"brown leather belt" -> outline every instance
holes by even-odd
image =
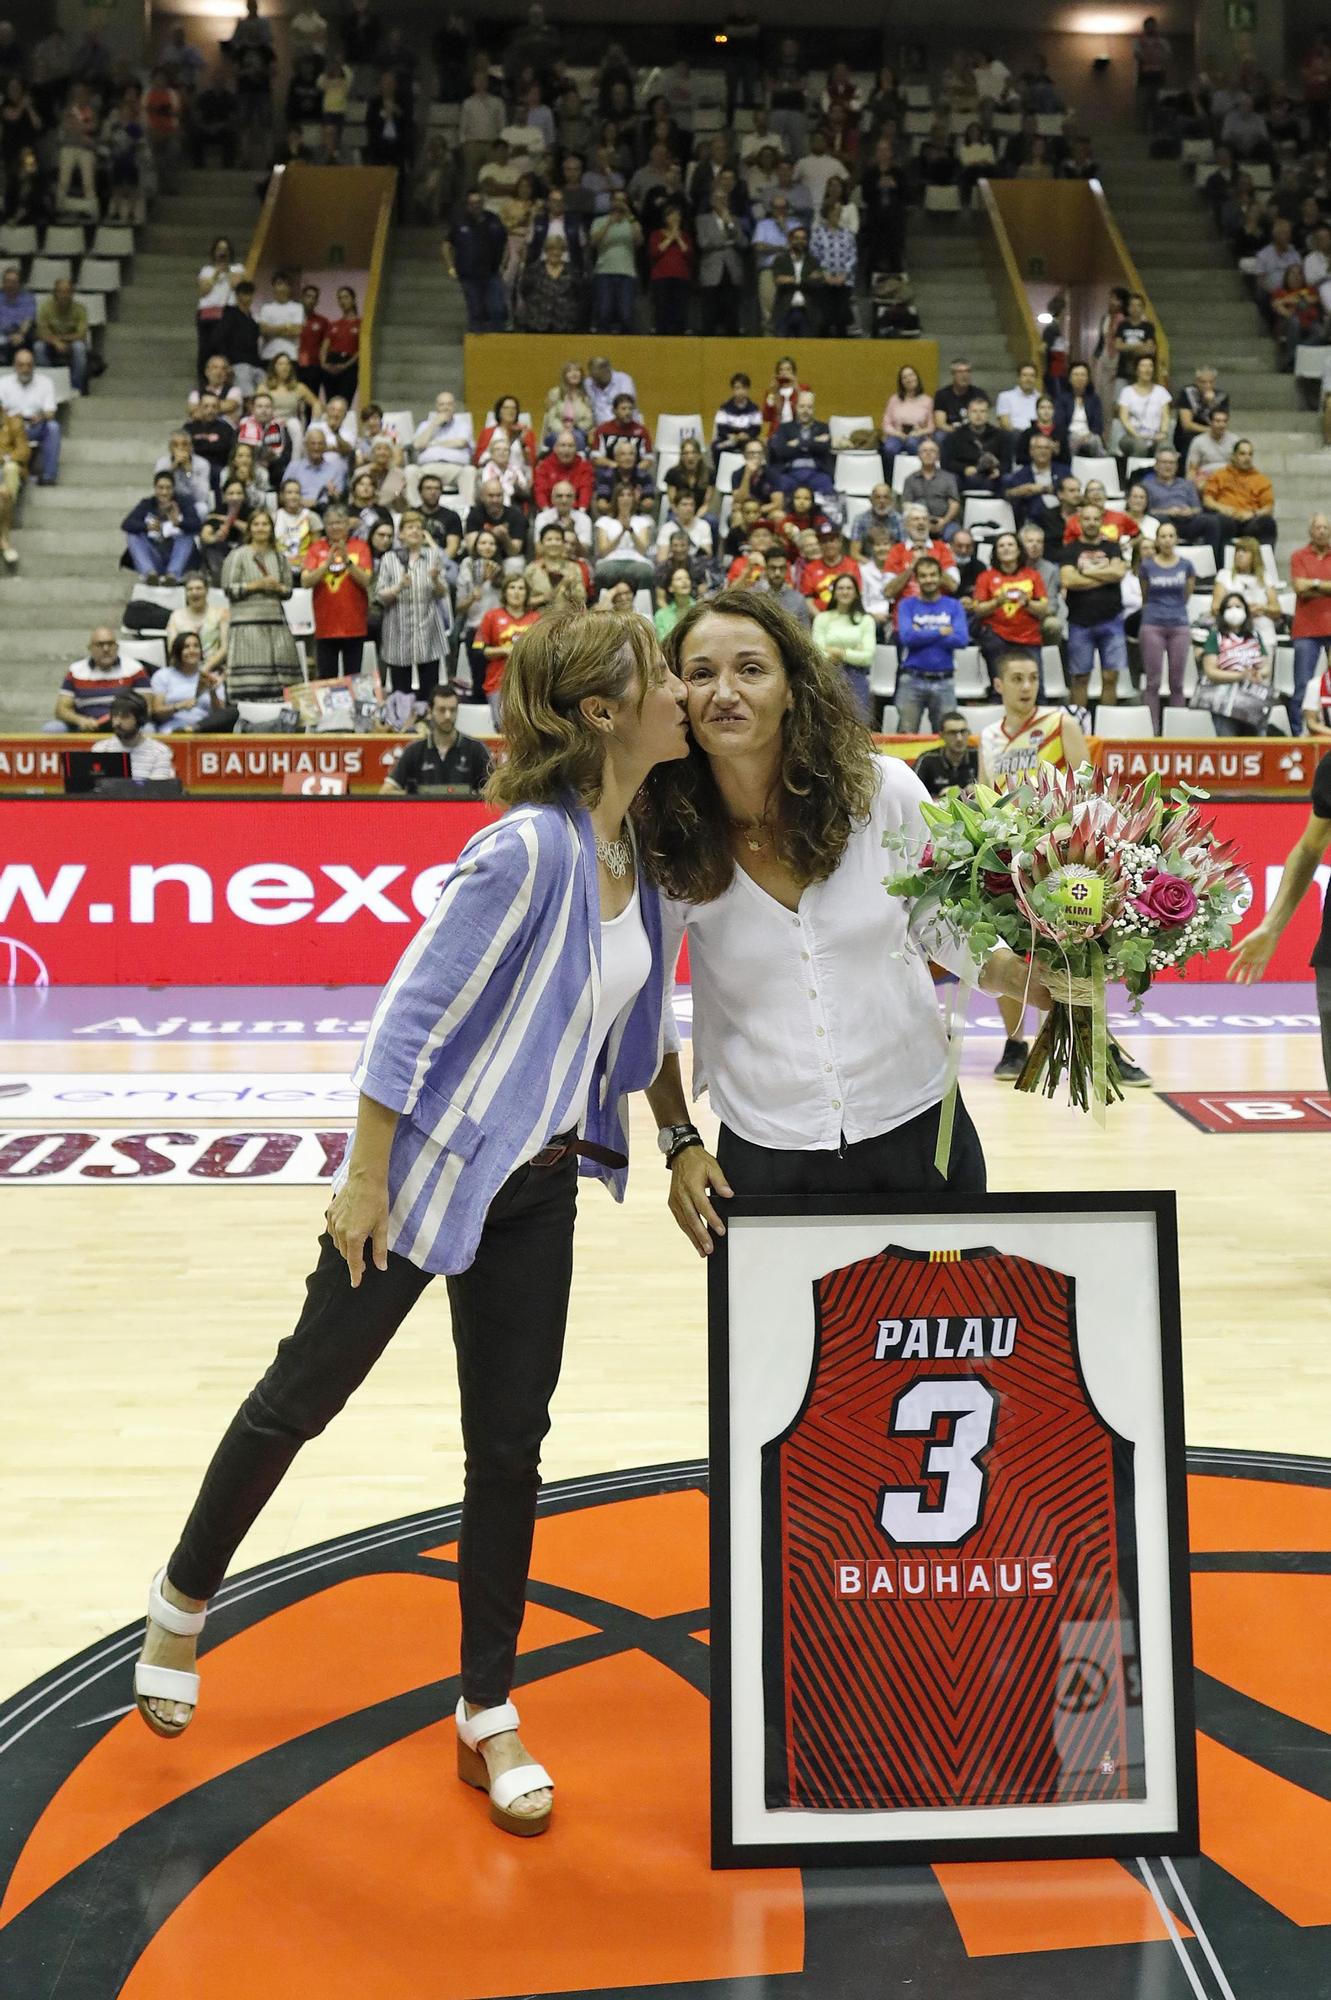
[[[531,1166],[545,1168],[556,1166],[571,1154],[613,1168],[622,1168],[628,1165],[627,1156],[617,1151],[580,1138],[574,1133],[558,1136],[528,1162]]]

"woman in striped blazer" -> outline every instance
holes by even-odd
[[[355,1139],[338,1178],[301,1318],[221,1440],[176,1549],[152,1585],[145,1648],[135,1672],[136,1705],[157,1734],[179,1735],[199,1700],[193,1645],[235,1550],[305,1441],[324,1430],[369,1371],[434,1274],[447,1279],[458,1365],[466,1475],[458,1554],[462,1630],[458,1775],[489,1793],[492,1819],[512,1833],[539,1834],[550,1823],[551,1779],[524,1751],[509,1694],[523,1610],[544,1436],[563,1351],[578,1171],[603,1180],[621,1200],[627,1173],[626,1094],[652,1084],[667,1046],[677,1048],[657,893],[639,873],[626,810],[653,766],[688,753],[682,684],[666,666],[650,623],[636,616],[555,609],[516,644],[504,686],[509,756],[491,784],[491,799],[510,810],[469,842],[432,913],[406,950],[380,999],[353,1075],[361,1091]]]

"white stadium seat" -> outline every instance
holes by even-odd
[[[1216,733],[1214,719],[1208,710],[1169,706],[1163,710],[1161,736],[1166,740],[1215,738]]]
[[[1134,739],[1152,736],[1154,732],[1150,707],[1145,704],[1102,705],[1096,710],[1093,734],[1103,738]]]

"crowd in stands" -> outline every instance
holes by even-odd
[[[636,604],[664,635],[694,602],[729,584],[773,592],[839,665],[868,719],[936,730],[958,699],[991,695],[1003,660],[1025,655],[1055,698],[1108,708],[1139,688],[1157,728],[1184,699],[1209,708],[1218,735],[1331,725],[1331,691],[1320,671],[1331,608],[1331,526],[1319,513],[1290,564],[1291,593],[1274,567],[1274,496],[1211,368],[1177,391],[1156,378],[1156,334],[1140,297],[1111,296],[1093,356],[1072,353],[1056,299],[1044,355],[990,392],[959,357],[933,393],[903,364],[878,416],[826,411],[792,355],[759,385],[737,372],[709,424],[641,409],[636,385],[605,351],[566,361],[538,409],[509,394],[482,415],[442,388],[419,422],[359,398],[359,301],[275,274],[262,299],[224,236],[197,272],[197,374],[176,428],[145,456],[142,497],[123,519],[124,563],[137,577],[127,628],[160,632],[167,663],[125,688],[121,648],[71,667],[51,726],[105,731],[112,694],[144,699],[143,736],[319,722],[399,729],[445,688],[501,716],[503,671],[514,640],[558,599]],[[532,289],[577,301],[558,326],[627,333],[644,324],[644,293],[659,330],[857,332],[865,283],[901,274],[908,206],[935,188],[966,199],[979,173],[1093,173],[1038,58],[1019,76],[986,55],[956,56],[929,89],[930,129],[908,133],[916,58],[863,84],[838,63],[814,86],[795,42],[730,66],[725,129],[707,117],[709,88],[682,59],[642,81],[612,44],[591,81],[578,83],[538,5],[494,60],[451,17],[437,36],[438,81],[457,107],[456,208],[443,247],[477,329],[529,324]],[[343,154],[357,91],[378,90],[362,110],[371,156],[398,144],[410,183],[425,157],[413,124],[415,56],[364,0],[332,29],[313,11],[297,17],[294,90],[318,87],[322,128]],[[60,436],[31,352],[26,303],[4,274],[0,531],[27,468],[55,477]],[[272,135],[271,39],[251,0],[222,56],[236,95],[224,157]],[[208,127],[209,72],[177,55],[189,75],[188,134]],[[310,678],[347,689],[347,704],[312,711],[300,697]],[[1293,639],[1293,685],[1277,700],[1274,670],[1284,627]],[[1149,116],[1167,115],[1164,88],[1150,94]]]

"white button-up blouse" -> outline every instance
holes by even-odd
[[[938,1102],[944,1093],[947,1044],[926,955],[908,936],[909,903],[885,892],[884,877],[905,871],[906,862],[883,847],[883,833],[903,831],[922,848],[928,833],[918,811],[929,795],[904,760],[879,759],[880,780],[867,824],[854,830],[834,876],[805,888],[797,912],[790,912],[737,867],[729,889],[710,903],[665,903],[667,963],[682,931],[688,942],[693,1002],[694,1092],[707,1091],[720,1119],[742,1139],[778,1150],[832,1150],[891,1131]],[[957,972],[974,969],[963,950],[930,936],[930,953]]]

